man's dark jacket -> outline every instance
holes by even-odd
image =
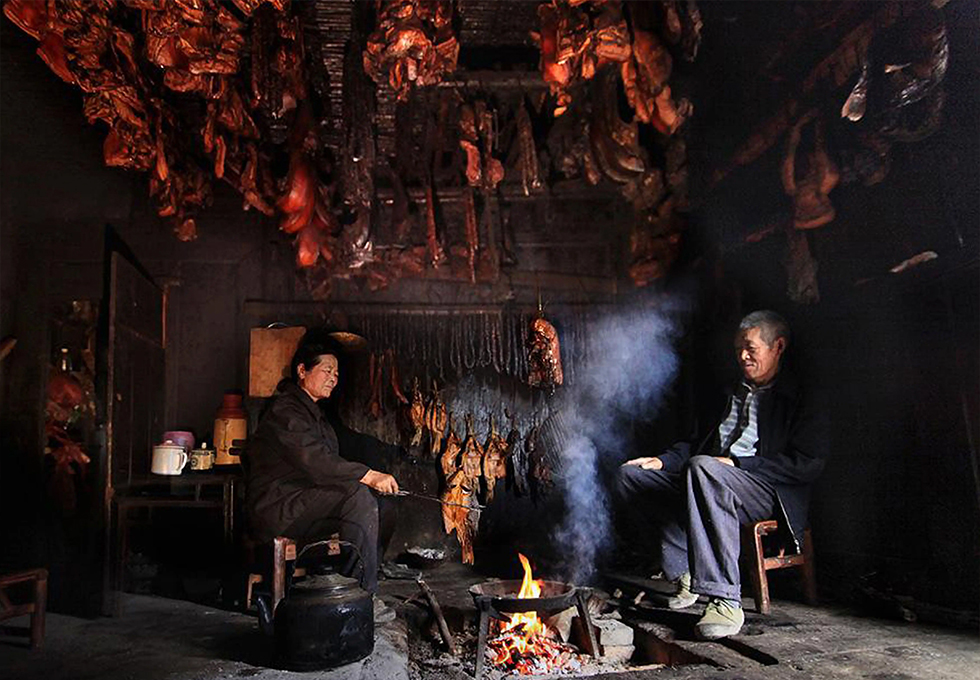
[[[758,440],[756,456],[733,457],[735,464],[742,469],[771,484],[778,493],[781,524],[787,527],[797,550],[806,524],[811,486],[823,470],[827,456],[827,438],[822,418],[806,401],[802,390],[792,374],[781,370],[774,381],[772,388],[759,393],[758,418]],[[659,456],[668,471],[680,472],[691,455],[719,455],[718,428],[731,409],[732,398],[729,397],[726,408],[710,430],[692,438],[691,442],[676,443]],[[692,453],[692,442],[696,443]]]
[[[279,384],[279,392],[265,412],[256,431],[249,440],[245,456],[247,473],[246,498],[251,534],[260,541],[267,541],[285,531],[303,512],[311,497],[308,491],[315,488],[322,491],[315,495],[322,500],[324,491],[336,495],[338,504],[356,490],[360,480],[371,467],[364,462],[376,448],[392,448],[371,437],[350,430],[337,421],[332,424],[318,404],[297,385],[290,380]]]

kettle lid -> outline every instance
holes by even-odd
[[[358,580],[335,573],[329,574],[308,576],[304,579],[293,584],[292,590],[300,590],[338,592],[353,590],[360,588]]]

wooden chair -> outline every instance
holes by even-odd
[[[284,536],[278,536],[273,539],[272,574],[272,612],[285,596],[288,563],[296,561],[297,553],[296,544],[294,540]],[[251,609],[253,590],[254,586],[263,582],[265,577],[260,573],[250,573],[248,577],[246,596],[246,610]],[[339,533],[331,536],[328,554],[333,555],[340,555],[339,537]],[[305,576],[305,570],[300,566],[294,570],[293,576]]]
[[[30,615],[31,619],[30,636],[30,649],[37,649],[41,647],[44,637],[48,571],[43,568],[38,568],[0,576],[0,621],[23,615]],[[23,604],[13,604],[6,593],[7,588],[16,584],[33,582],[33,601]]]
[[[742,527],[741,537],[742,543],[741,555],[745,570],[749,574],[757,612],[767,615],[771,612],[767,577],[766,572],[770,570],[796,567],[800,567],[805,601],[811,605],[816,604],[817,600],[814,562],[811,533],[809,529],[804,530],[802,554],[785,555],[785,547],[780,547],[777,555],[766,557],[763,550],[763,537],[778,530],[778,522],[774,520],[766,520]]]

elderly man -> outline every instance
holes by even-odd
[[[682,609],[693,605],[701,594],[710,598],[703,616],[696,625],[696,633],[705,640],[738,634],[744,622],[738,565],[740,525],[776,517],[797,550],[806,520],[810,486],[824,468],[824,440],[794,378],[780,366],[789,341],[789,325],[773,311],[756,311],[741,320],[735,343],[736,354],[743,376],[730,398],[726,409],[711,430],[689,442],[676,443],[658,456],[634,458],[620,468],[615,491],[619,504],[628,511],[641,510],[648,522],[651,518],[660,529],[661,567],[666,578],[676,583],[676,593],[666,601],[671,609]]]

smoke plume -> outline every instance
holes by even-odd
[[[599,319],[589,329],[588,356],[574,382],[566,386],[563,404],[563,419],[568,429],[566,442],[561,452],[561,483],[565,501],[565,513],[555,537],[567,558],[569,582],[586,583],[594,575],[597,558],[611,544],[611,516],[609,499],[600,478],[601,455],[623,461],[630,442],[627,435],[632,418],[653,415],[662,403],[664,392],[671,384],[677,372],[678,362],[674,344],[680,330],[678,309],[663,308],[626,311]]]

